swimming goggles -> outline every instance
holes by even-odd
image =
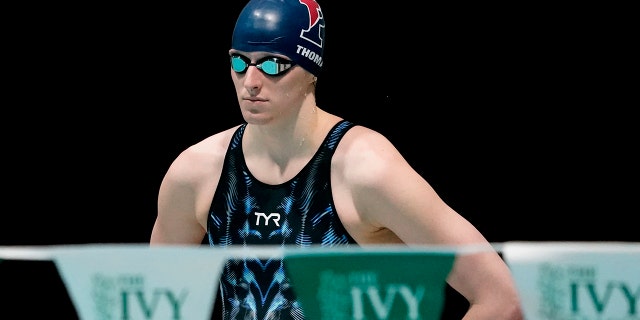
[[[249,58],[239,54],[235,53],[230,56],[232,70],[233,69],[236,73],[245,73],[250,66],[254,66],[267,75],[272,76],[278,76],[283,74],[296,64],[293,61],[278,57],[273,56],[269,56],[259,59],[256,63],[252,63]]]

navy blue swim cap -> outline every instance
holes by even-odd
[[[262,51],[281,54],[286,56],[306,70],[316,76],[320,73],[323,62],[322,58],[324,45],[325,25],[321,8],[315,0],[250,0],[240,13],[233,32],[231,49],[247,52]]]

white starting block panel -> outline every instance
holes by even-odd
[[[640,243],[576,242],[506,242],[502,249],[503,257],[511,269],[521,297],[526,320],[625,320],[640,319]]]

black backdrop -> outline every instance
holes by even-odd
[[[563,8],[445,7],[441,5],[396,3],[379,5],[325,1],[321,3],[326,23],[325,68],[318,82],[318,104],[322,108],[384,133],[451,206],[476,225],[492,243],[512,240],[639,241],[634,202],[637,191],[637,123],[632,102],[624,98],[632,87],[617,76],[627,69],[626,43],[619,34],[606,32],[612,25],[598,14],[587,16]],[[241,122],[229,73],[227,54],[234,22],[244,0],[223,5],[155,4],[151,6],[29,8],[19,15],[9,30],[4,123],[5,205],[0,233],[0,245],[28,245],[147,242],[155,216],[157,190],[166,169],[181,150],[211,134]]]
[[[493,242],[523,240],[637,240],[636,229],[630,221],[636,191],[637,125],[631,101],[623,99],[632,86],[616,76],[628,69],[624,41],[617,42],[609,21],[545,8],[448,7],[432,5],[369,5],[353,8],[326,1],[322,4],[326,27],[325,68],[318,82],[318,104],[327,110],[384,133],[449,204],[474,223]],[[38,244],[116,242],[147,242],[154,219],[157,189],[165,171],[181,150],[213,133],[241,122],[230,77],[227,54],[234,22],[244,1],[226,3],[225,8],[181,5],[66,8],[31,8],[9,31],[4,125],[5,203],[0,244]]]

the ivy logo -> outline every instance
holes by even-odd
[[[446,279],[453,265],[455,252],[434,252],[406,249],[363,250],[344,248],[334,248],[325,252],[319,251],[302,250],[285,255],[284,260],[295,291],[302,305],[307,319],[326,320],[439,320],[444,306]]]
[[[172,288],[150,287],[146,285],[144,275],[134,274],[122,274],[113,276],[95,272],[91,279],[91,296],[98,320],[116,320],[151,319],[169,319],[176,320],[183,319],[182,308],[188,296],[188,289],[176,290]]]
[[[571,265],[563,264],[543,263],[538,266],[538,274],[537,285],[540,303],[537,312],[541,319],[554,320],[588,320],[592,319],[615,320],[625,320],[640,319],[639,307],[640,295],[640,284],[609,278],[604,279],[598,275],[598,267],[594,265],[582,264]],[[597,315],[596,319],[591,315]]]
[[[421,309],[421,303],[425,293],[425,287],[421,285],[414,285],[407,283],[380,283],[376,273],[363,271],[341,274],[330,271],[324,271],[320,275],[319,299],[322,303],[321,307],[322,319],[351,319],[355,320],[368,319],[399,319],[397,315],[402,314],[401,319],[420,319]]]

